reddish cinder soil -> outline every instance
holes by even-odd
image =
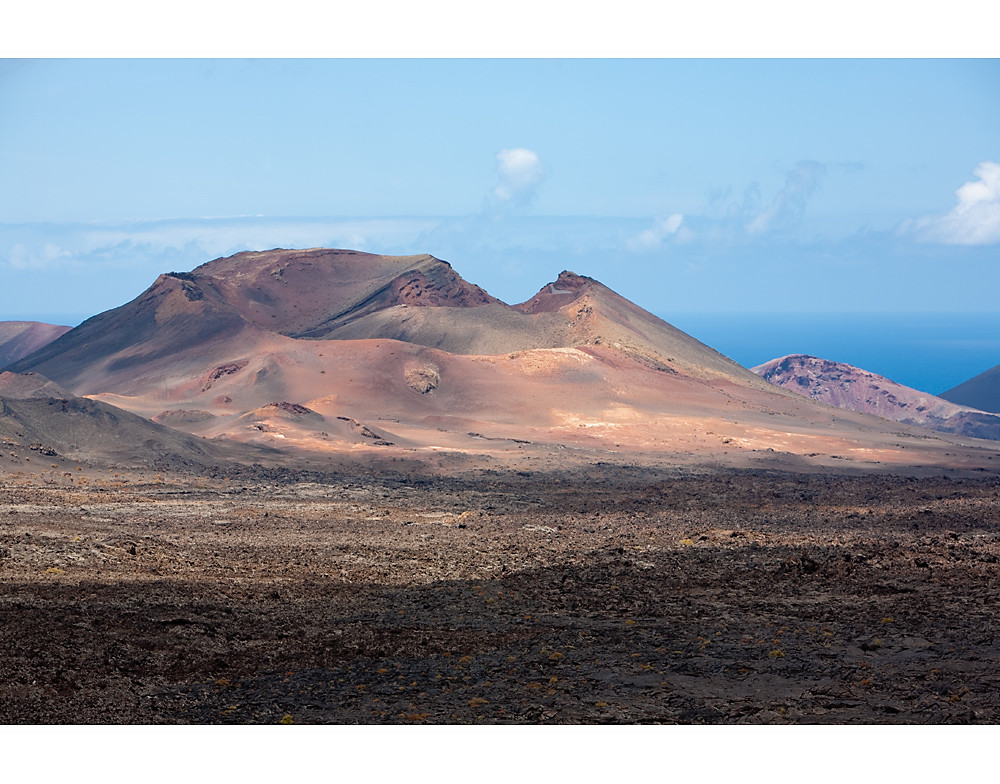
[[[996,477],[809,476],[754,469],[640,468],[602,464],[553,473],[471,470],[440,478],[422,472],[305,474],[289,470],[246,469],[210,477],[81,469],[71,486],[41,485],[27,473],[0,484],[0,723],[52,723],[994,723],[1000,720],[997,577],[1000,554],[1000,480]]]

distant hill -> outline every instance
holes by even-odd
[[[961,405],[970,406],[994,413],[1000,413],[1000,364],[941,394],[942,398]]]
[[[0,369],[26,356],[43,347],[71,329],[69,326],[62,326],[30,321],[0,321]]]
[[[768,362],[751,369],[766,380],[775,385],[840,408],[861,412],[904,423],[917,425],[940,431],[980,438],[1000,440],[1000,417],[966,406],[962,406],[899,384],[884,377],[847,364],[804,355],[789,355]]]

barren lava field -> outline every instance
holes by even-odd
[[[1000,553],[1000,479],[985,478],[797,475],[763,470],[643,469],[604,464],[552,474],[470,471],[451,477],[372,471],[362,480],[355,476],[246,469],[208,477],[94,470],[52,485],[25,476],[0,486],[0,723],[996,723],[1000,717],[997,572]]]

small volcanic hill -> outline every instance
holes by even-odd
[[[969,407],[957,405],[948,401],[896,383],[884,377],[847,364],[804,355],[790,355],[767,362],[751,369],[770,383],[840,408],[861,412],[904,423],[918,425],[940,431],[980,438],[1000,440],[1000,417]]]
[[[269,453],[239,445],[212,442],[153,423],[142,417],[99,401],[74,396],[39,374],[0,372],[0,439],[7,450],[14,448],[29,449],[47,458],[66,458],[83,461],[112,461],[117,465],[144,467],[211,465],[267,460]]]
[[[378,449],[381,454],[421,458],[436,454],[488,455],[542,460],[534,450],[589,450],[590,454],[667,454],[673,460],[746,464],[747,458],[792,454],[798,462],[857,461],[868,464],[929,461],[960,452],[951,441],[927,442],[926,433],[831,409],[776,387],[590,278],[565,271],[523,304],[509,306],[464,280],[448,263],[427,255],[385,256],[346,250],[314,249],[249,252],[209,262],[188,273],[165,273],[134,301],[92,318],[10,368],[42,373],[76,394],[96,398],[192,434],[316,453]]]
[[[45,398],[61,398],[66,399],[73,396],[60,386],[40,374],[32,372],[18,373],[3,371],[0,374],[0,398],[22,399]]]
[[[1000,364],[951,389],[942,393],[941,397],[959,405],[968,406],[995,413],[1000,413]]]
[[[0,369],[38,350],[70,330],[71,327],[53,325],[39,322],[25,321],[0,321]]]

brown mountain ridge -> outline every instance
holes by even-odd
[[[410,457],[437,453],[523,455],[544,447],[612,454],[665,455],[674,460],[741,464],[782,453],[810,463],[854,461],[863,466],[936,461],[960,451],[954,442],[927,439],[926,431],[833,409],[776,387],[592,279],[566,271],[524,303],[509,306],[464,279],[447,263],[428,255],[386,256],[347,250],[273,250],[216,259],[188,273],[166,273],[132,302],[94,317],[10,368],[42,373],[75,394],[93,397],[196,435],[316,452],[377,449]]]

